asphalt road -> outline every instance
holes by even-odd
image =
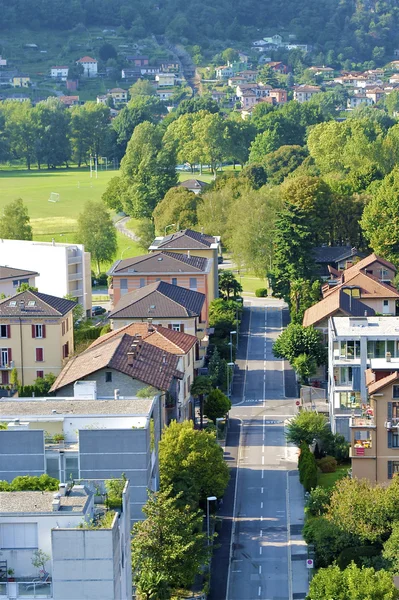
[[[296,413],[294,377],[287,364],[272,355],[272,346],[283,325],[283,302],[271,298],[246,301],[247,308],[244,312],[243,327],[248,333],[241,337],[237,360],[238,366],[233,393],[233,407],[231,411],[232,433],[226,448],[227,460],[238,459],[238,468],[232,469],[232,479],[221,513],[225,523],[220,538],[221,548],[216,550],[212,572],[211,600],[290,600],[305,598],[305,593],[297,593],[298,581],[293,586],[291,537],[292,529],[291,517],[292,503],[297,501],[290,496],[293,479],[297,464],[297,450],[286,445],[284,433],[284,421]],[[300,583],[299,587],[305,590],[307,582]],[[304,579],[302,571],[295,579]],[[286,398],[287,389],[292,398]],[[296,515],[302,511],[294,510]]]

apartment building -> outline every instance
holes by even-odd
[[[191,255],[190,251],[184,254],[165,251],[161,252],[155,252],[145,255],[116,261],[107,274],[113,278],[109,291],[114,307],[125,294],[159,281],[163,281],[173,285],[182,287],[205,295],[206,302],[205,304],[206,312],[203,316],[207,321],[209,304],[215,297],[215,293],[212,270],[212,263],[210,259]]]
[[[97,480],[83,485],[61,484],[58,493],[34,491],[10,492],[0,492],[0,543],[1,563],[3,567],[14,571],[13,581],[0,581],[0,597],[12,600],[16,598],[46,598],[54,600],[98,600],[125,600],[132,595],[132,577],[130,555],[130,518],[129,485],[127,481],[122,494],[121,505],[108,522],[104,518],[107,513],[104,503],[105,481]],[[44,551],[49,557],[43,572],[37,573],[32,565],[32,559],[36,550]],[[92,522],[96,523],[96,528],[88,527]]]
[[[13,368],[17,368],[18,378],[22,385],[31,385],[36,378],[42,377],[50,373],[57,375],[61,370],[65,361],[72,352],[74,347],[72,311],[75,305],[73,301],[37,292],[26,291],[0,301],[0,375],[2,385],[8,385],[10,381],[10,374]]]
[[[380,378],[399,368],[399,317],[345,317],[331,317],[328,326],[328,370],[329,374],[328,387],[330,419],[333,431],[340,433],[350,440],[349,423],[352,415],[361,416],[362,406],[367,404],[368,398],[367,382],[365,372],[370,367]]]
[[[43,472],[64,482],[91,479],[107,479],[120,478],[123,472],[129,481],[130,515],[132,520],[143,519],[142,507],[147,499],[147,489],[157,490],[158,484],[158,444],[161,430],[160,403],[157,395],[147,398],[128,397],[109,400],[95,398],[95,387],[87,381],[76,385],[76,394],[82,397],[47,398],[1,401],[2,422],[7,423],[7,430],[0,430],[0,480],[12,481],[16,476],[25,475],[40,476]]]
[[[91,287],[91,262],[90,253],[84,251],[84,245],[74,244],[63,244],[54,242],[44,242],[1,239],[0,244],[0,263],[10,265],[14,268],[27,269],[37,272],[36,285],[41,293],[62,297],[68,294],[77,299],[78,303],[82,305],[88,317],[90,316],[92,304]]]
[[[189,229],[185,229],[171,234],[164,237],[156,237],[149,249],[150,252],[165,251],[183,254],[190,252],[190,256],[203,257],[208,259],[211,263],[211,277],[213,281],[215,298],[219,297],[218,282],[218,258],[220,253],[220,237],[207,235],[201,232],[194,231]]]
[[[9,296],[14,295],[22,284],[26,284],[32,287],[36,287],[36,279],[39,275],[39,273],[25,269],[19,269],[7,266],[0,266],[0,295]]]

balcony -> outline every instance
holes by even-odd
[[[39,581],[38,578],[27,578],[17,577],[16,581],[0,582],[0,600],[20,598],[35,599],[52,599],[52,585],[51,581]]]
[[[72,265],[81,264],[82,262],[82,257],[79,255],[68,255],[68,265]]]
[[[75,281],[82,280],[83,276],[81,271],[77,271],[79,272],[72,273],[68,273],[68,281],[70,282]]]
[[[205,362],[205,356],[204,356],[202,357],[201,357],[197,360],[194,361],[194,369],[199,369],[203,367]]]
[[[12,367],[10,363],[4,363],[0,362],[0,370],[12,370],[13,366]]]
[[[361,446],[359,448],[356,444],[356,446],[351,446],[349,450],[349,456],[351,459],[356,458],[376,458],[376,452],[374,448]]]
[[[350,427],[353,428],[370,428],[375,429],[376,427],[375,421],[373,416],[372,415],[368,416],[364,416],[355,416],[350,419]]]

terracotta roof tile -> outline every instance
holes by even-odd
[[[375,316],[375,311],[356,298],[350,298],[349,294],[345,293],[342,289],[335,288],[332,293],[305,311],[303,321],[303,326],[317,326],[318,323],[340,311],[346,315],[355,316],[363,316],[367,312],[368,316]]]
[[[396,268],[393,264],[378,256],[374,252],[372,254],[364,258],[348,269],[343,272],[344,279],[345,281],[351,278],[353,274],[366,268],[373,263],[377,261],[388,268],[396,272]]]
[[[166,236],[159,243],[157,248],[164,249],[170,248],[183,249],[205,249],[210,247],[216,241],[214,237],[195,231],[188,229]]]
[[[162,251],[116,261],[108,273],[111,275],[142,273],[174,273],[178,274],[185,273],[202,273],[206,271],[208,266],[208,259],[204,257],[190,256],[184,254]]]
[[[395,372],[391,374],[386,377],[374,382],[369,384],[368,387],[368,392],[370,395],[374,394],[382,389],[388,385],[398,380],[399,380],[399,371],[395,371]]]
[[[0,280],[11,278],[16,278],[27,277],[38,276],[39,274],[38,272],[10,267],[8,266],[0,266]]]
[[[37,292],[29,291],[25,291],[5,299],[0,302],[0,317],[43,317],[47,316],[52,317],[58,317],[66,314],[73,309],[77,302]]]

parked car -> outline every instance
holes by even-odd
[[[92,316],[96,316],[101,315],[105,313],[106,313],[106,309],[101,306],[93,306],[92,309]]]

